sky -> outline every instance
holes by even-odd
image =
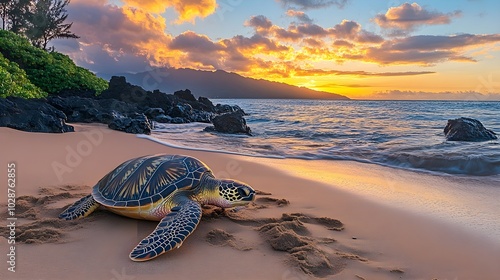
[[[72,30],[81,38],[54,40],[55,49],[67,54],[79,65],[98,73],[144,72],[156,67],[190,68],[202,70],[224,70],[252,78],[276,81],[344,95],[356,99],[439,99],[500,100],[500,0],[417,1],[413,2],[377,0],[124,0],[72,0],[68,7],[68,21],[73,23]]]

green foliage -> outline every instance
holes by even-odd
[[[25,71],[19,68],[17,64],[6,59],[0,54],[0,97],[4,98],[8,96],[14,96],[26,98],[39,98],[47,96],[47,93],[44,92],[39,88],[31,83],[27,77]]]
[[[0,30],[0,53],[9,60],[18,64],[20,68],[26,72],[27,76],[31,82],[42,90],[50,94],[55,94],[63,90],[80,90],[85,91],[89,90],[94,91],[98,94],[108,88],[108,83],[86,69],[76,66],[72,60],[66,55],[56,52],[48,52],[32,46],[28,40],[8,31]]]

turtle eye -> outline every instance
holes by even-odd
[[[249,194],[249,190],[248,190],[245,188],[238,188],[237,190],[240,197],[247,197]]]
[[[244,193],[245,191],[246,196],[250,195],[250,190],[246,188],[244,188]]]

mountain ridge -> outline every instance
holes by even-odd
[[[131,83],[142,87],[147,90],[153,90],[158,89],[163,92],[170,93],[180,90],[187,89],[191,90],[196,96],[203,96],[209,98],[246,98],[269,99],[317,99],[348,100],[349,98],[342,95],[320,91],[313,90],[308,88],[295,86],[284,83],[245,77],[233,72],[227,72],[223,70],[208,71],[185,68],[157,68],[153,70],[136,73],[118,73],[114,74],[98,73],[97,75],[108,80],[113,76],[124,76]]]

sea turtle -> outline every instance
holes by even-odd
[[[62,219],[71,220],[86,217],[101,205],[109,211],[131,218],[160,221],[155,230],[138,244],[131,252],[129,256],[133,261],[147,261],[182,245],[183,241],[194,231],[200,221],[202,214],[202,204],[209,204],[226,208],[245,205],[254,200],[255,192],[249,185],[235,180],[223,179],[216,179],[209,167],[198,159],[188,156],[163,154],[141,157],[129,160],[121,164],[102,178],[94,187],[91,194],[79,200],[69,207],[58,216]]]

